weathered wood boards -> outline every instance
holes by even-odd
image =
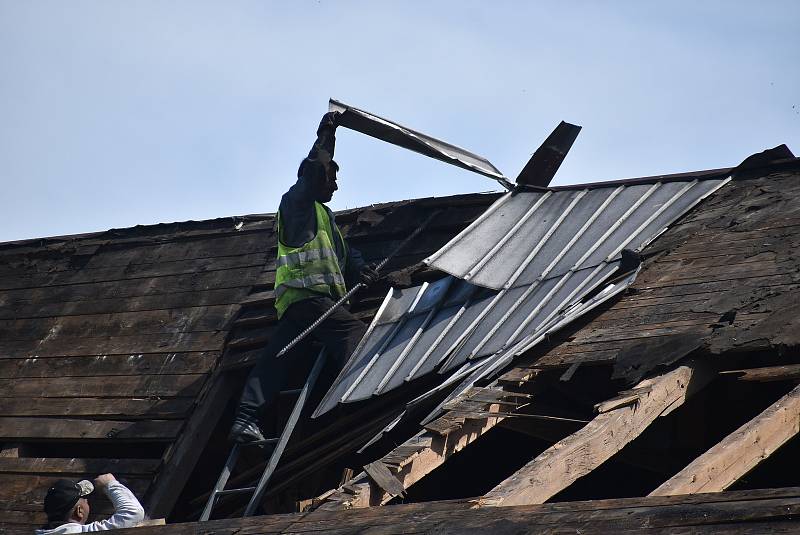
[[[791,364],[787,365],[735,370],[726,370],[720,374],[733,376],[742,381],[770,382],[777,381],[796,381],[800,380],[800,364]]]
[[[271,249],[271,219],[266,226],[239,234],[230,220],[159,227],[145,227],[86,236],[0,245],[0,446],[5,456],[0,460],[2,519],[33,525],[42,522],[41,503],[47,483],[58,477],[89,478],[108,471],[130,481],[136,494],[142,499],[163,462],[161,458],[138,459],[168,451],[178,437],[222,351],[232,321],[253,286],[262,283],[267,255]],[[103,458],[95,458],[105,447],[109,453]]]
[[[634,398],[625,398],[619,404],[602,407],[603,412],[581,429],[546,450],[481,498],[480,506],[504,506],[542,503],[603,463],[642,433],[658,417],[668,414],[684,403],[686,399],[709,382],[714,375],[698,362],[681,366],[661,376],[643,381],[634,390],[638,395]]]
[[[650,496],[660,496],[706,492],[718,492],[727,489],[800,431],[800,386],[799,386],[702,455],[677,474],[653,491]]]
[[[301,514],[266,516],[138,528],[130,533],[141,535],[194,535],[246,533],[252,535],[302,533],[325,535],[373,534],[378,535],[405,534],[479,534],[492,533],[496,535],[525,534],[565,534],[588,533],[605,535],[634,533],[685,534],[691,533],[740,535],[762,533],[795,533],[800,525],[796,517],[800,510],[800,492],[796,489],[786,489],[731,492],[686,496],[634,498],[492,508],[472,509],[470,500],[422,503],[341,511],[317,511]]]
[[[579,331],[569,340],[552,349],[536,363],[541,366],[563,365],[579,362],[612,362],[620,351],[644,340],[690,332],[707,341],[712,352],[759,350],[790,344],[798,330],[795,322],[797,314],[785,314],[800,286],[800,270],[795,252],[800,244],[800,209],[795,201],[800,195],[800,182],[797,171],[751,180],[733,181],[664,233],[648,248],[649,256],[630,293]]]

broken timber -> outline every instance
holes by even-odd
[[[692,394],[705,386],[714,375],[698,362],[681,366],[661,376],[643,381],[634,391],[640,391],[640,396],[633,400],[629,395],[625,402],[600,414],[584,427],[552,446],[481,498],[478,506],[505,506],[543,503],[581,477],[586,475],[610,458],[638,436],[657,418],[668,414],[683,404]]]
[[[460,402],[456,400],[447,406],[453,407],[441,418],[430,423],[427,430],[422,431],[378,460],[364,467],[365,470],[334,491],[327,493],[317,501],[323,502],[319,510],[335,510],[384,505],[441,465],[451,456],[469,445],[505,419],[505,416],[492,416],[500,411],[504,397],[514,397],[520,395],[493,388],[472,388]],[[459,409],[460,404],[473,405],[477,399],[489,407],[479,410],[480,418],[469,417],[469,411]]]
[[[800,385],[699,457],[676,475],[653,491],[649,496],[661,496],[723,491],[736,482],[800,431]]]

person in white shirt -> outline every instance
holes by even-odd
[[[86,480],[76,482],[64,479],[58,480],[48,491],[44,500],[44,508],[48,518],[48,525],[36,530],[36,535],[56,535],[109,530],[137,526],[144,518],[144,510],[134,494],[111,474],[103,474],[94,479],[94,485]],[[87,524],[90,509],[87,497],[94,491],[95,487],[104,491],[111,501],[115,510],[114,514],[106,520],[92,522]]]

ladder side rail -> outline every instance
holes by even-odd
[[[214,505],[217,497],[223,491],[225,486],[238,459],[240,448],[239,443],[234,443],[234,445],[223,469],[217,481],[215,486],[210,495],[203,511],[198,521],[205,521],[209,520]]]
[[[260,479],[253,495],[244,512],[243,517],[252,516],[264,493],[267,485],[276,468],[307,401],[325,362],[325,350],[323,347],[296,401],[289,418],[283,430],[276,446]]]

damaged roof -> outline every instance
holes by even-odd
[[[154,516],[168,516],[176,503],[187,507],[174,518],[186,519],[207,488],[200,483],[185,484],[191,474],[216,477],[213,450],[225,444],[226,404],[238,394],[235,370],[254,361],[274,330],[273,294],[275,242],[271,214],[202,222],[124,229],[89,235],[0,245],[1,308],[0,366],[6,386],[0,400],[0,471],[4,529],[24,533],[43,520],[40,510],[45,484],[57,477],[87,477],[106,471],[122,474]],[[618,377],[633,384],[646,374],[672,367],[687,355],[725,356],[797,348],[795,302],[800,264],[797,258],[800,182],[796,160],[759,168],[734,179],[675,222],[699,197],[680,197],[651,220],[652,228],[623,244],[640,247],[644,259],[635,280],[602,279],[580,308],[587,315],[575,319],[557,298],[559,317],[571,323],[496,370],[502,377],[445,404],[444,413],[420,430],[418,414],[410,434],[421,433],[413,444],[406,443],[409,428],[399,424],[361,458],[351,454],[401,415],[409,401],[437,384],[421,375],[421,386],[388,391],[393,381],[409,377],[408,363],[427,362],[413,359],[414,346],[431,348],[425,328],[403,358],[391,361],[383,397],[337,409],[322,429],[306,430],[290,448],[273,485],[276,493],[292,491],[309,498],[299,482],[346,458],[350,467],[380,461],[406,488],[426,474],[401,472],[417,459],[425,459],[432,471],[431,452],[453,452],[434,440],[463,425],[464,436],[481,436],[489,401],[509,402],[491,392],[491,384],[523,383],[538,370],[571,370],[591,364],[616,364]],[[370,260],[380,259],[408,235],[409,226],[442,209],[420,240],[390,265],[390,281],[363,295],[352,311],[367,322],[380,310],[372,332],[404,329],[411,340],[421,324],[433,325],[439,311],[469,302],[459,292],[497,296],[516,268],[508,267],[499,288],[486,288],[419,263],[447,244],[502,196],[466,195],[392,203],[336,214],[347,237]],[[548,199],[559,197],[566,208],[584,191],[568,213],[584,215],[574,222],[578,232],[608,197],[622,186],[612,201],[635,187],[646,192],[661,183],[640,206],[661,192],[669,192],[629,229],[637,229],[687,185],[716,187],[732,170],[697,176],[617,183],[611,186],[554,188]],[[610,255],[622,240],[587,264],[590,272],[610,259],[599,273],[611,273],[621,259]],[[562,278],[589,247],[557,269],[559,249],[540,262]],[[546,193],[533,191],[520,196],[522,215]],[[515,240],[511,225],[484,248]],[[491,330],[500,323],[489,313],[476,327]],[[464,344],[461,363],[479,363]],[[553,238],[574,220],[566,217],[553,228]],[[447,443],[465,447],[473,440],[450,437]],[[354,503],[356,494],[343,491],[341,503]],[[620,293],[600,292],[613,281]],[[479,267],[474,274],[497,286]],[[675,215],[671,209],[685,201],[687,208]],[[365,392],[375,393],[385,374]],[[507,319],[522,322],[521,313],[511,313]],[[589,235],[588,226],[572,245]],[[581,425],[581,416],[566,424]],[[595,201],[594,210],[581,203]],[[249,470],[258,475],[257,462]]]
[[[168,515],[202,450],[196,444],[207,441],[236,386],[225,391],[227,368],[245,364],[268,337],[275,316],[272,310],[275,254],[274,217],[268,214],[118,229],[98,233],[0,244],[0,498],[4,520],[25,531],[43,523],[42,500],[47,484],[58,478],[114,472],[136,492],[153,514]],[[446,206],[449,212],[390,266],[395,271],[410,266],[437,249],[483,211],[496,196],[479,194],[391,203],[338,213],[342,228],[370,259],[379,258],[405,230],[405,218]],[[370,318],[375,306],[366,293],[360,314]],[[96,512],[108,511],[107,503]]]
[[[471,225],[424,261],[427,265],[452,275],[432,283],[389,293],[362,342],[317,411],[317,416],[333,408],[336,404],[357,401],[382,394],[432,371],[461,375],[501,367],[497,364],[529,349],[546,334],[578,317],[585,297],[620,271],[623,249],[638,252],[693,206],[725,184],[730,178],[694,179],[690,180],[548,191],[514,191],[501,196]],[[618,283],[600,294],[608,299],[626,287]]]

